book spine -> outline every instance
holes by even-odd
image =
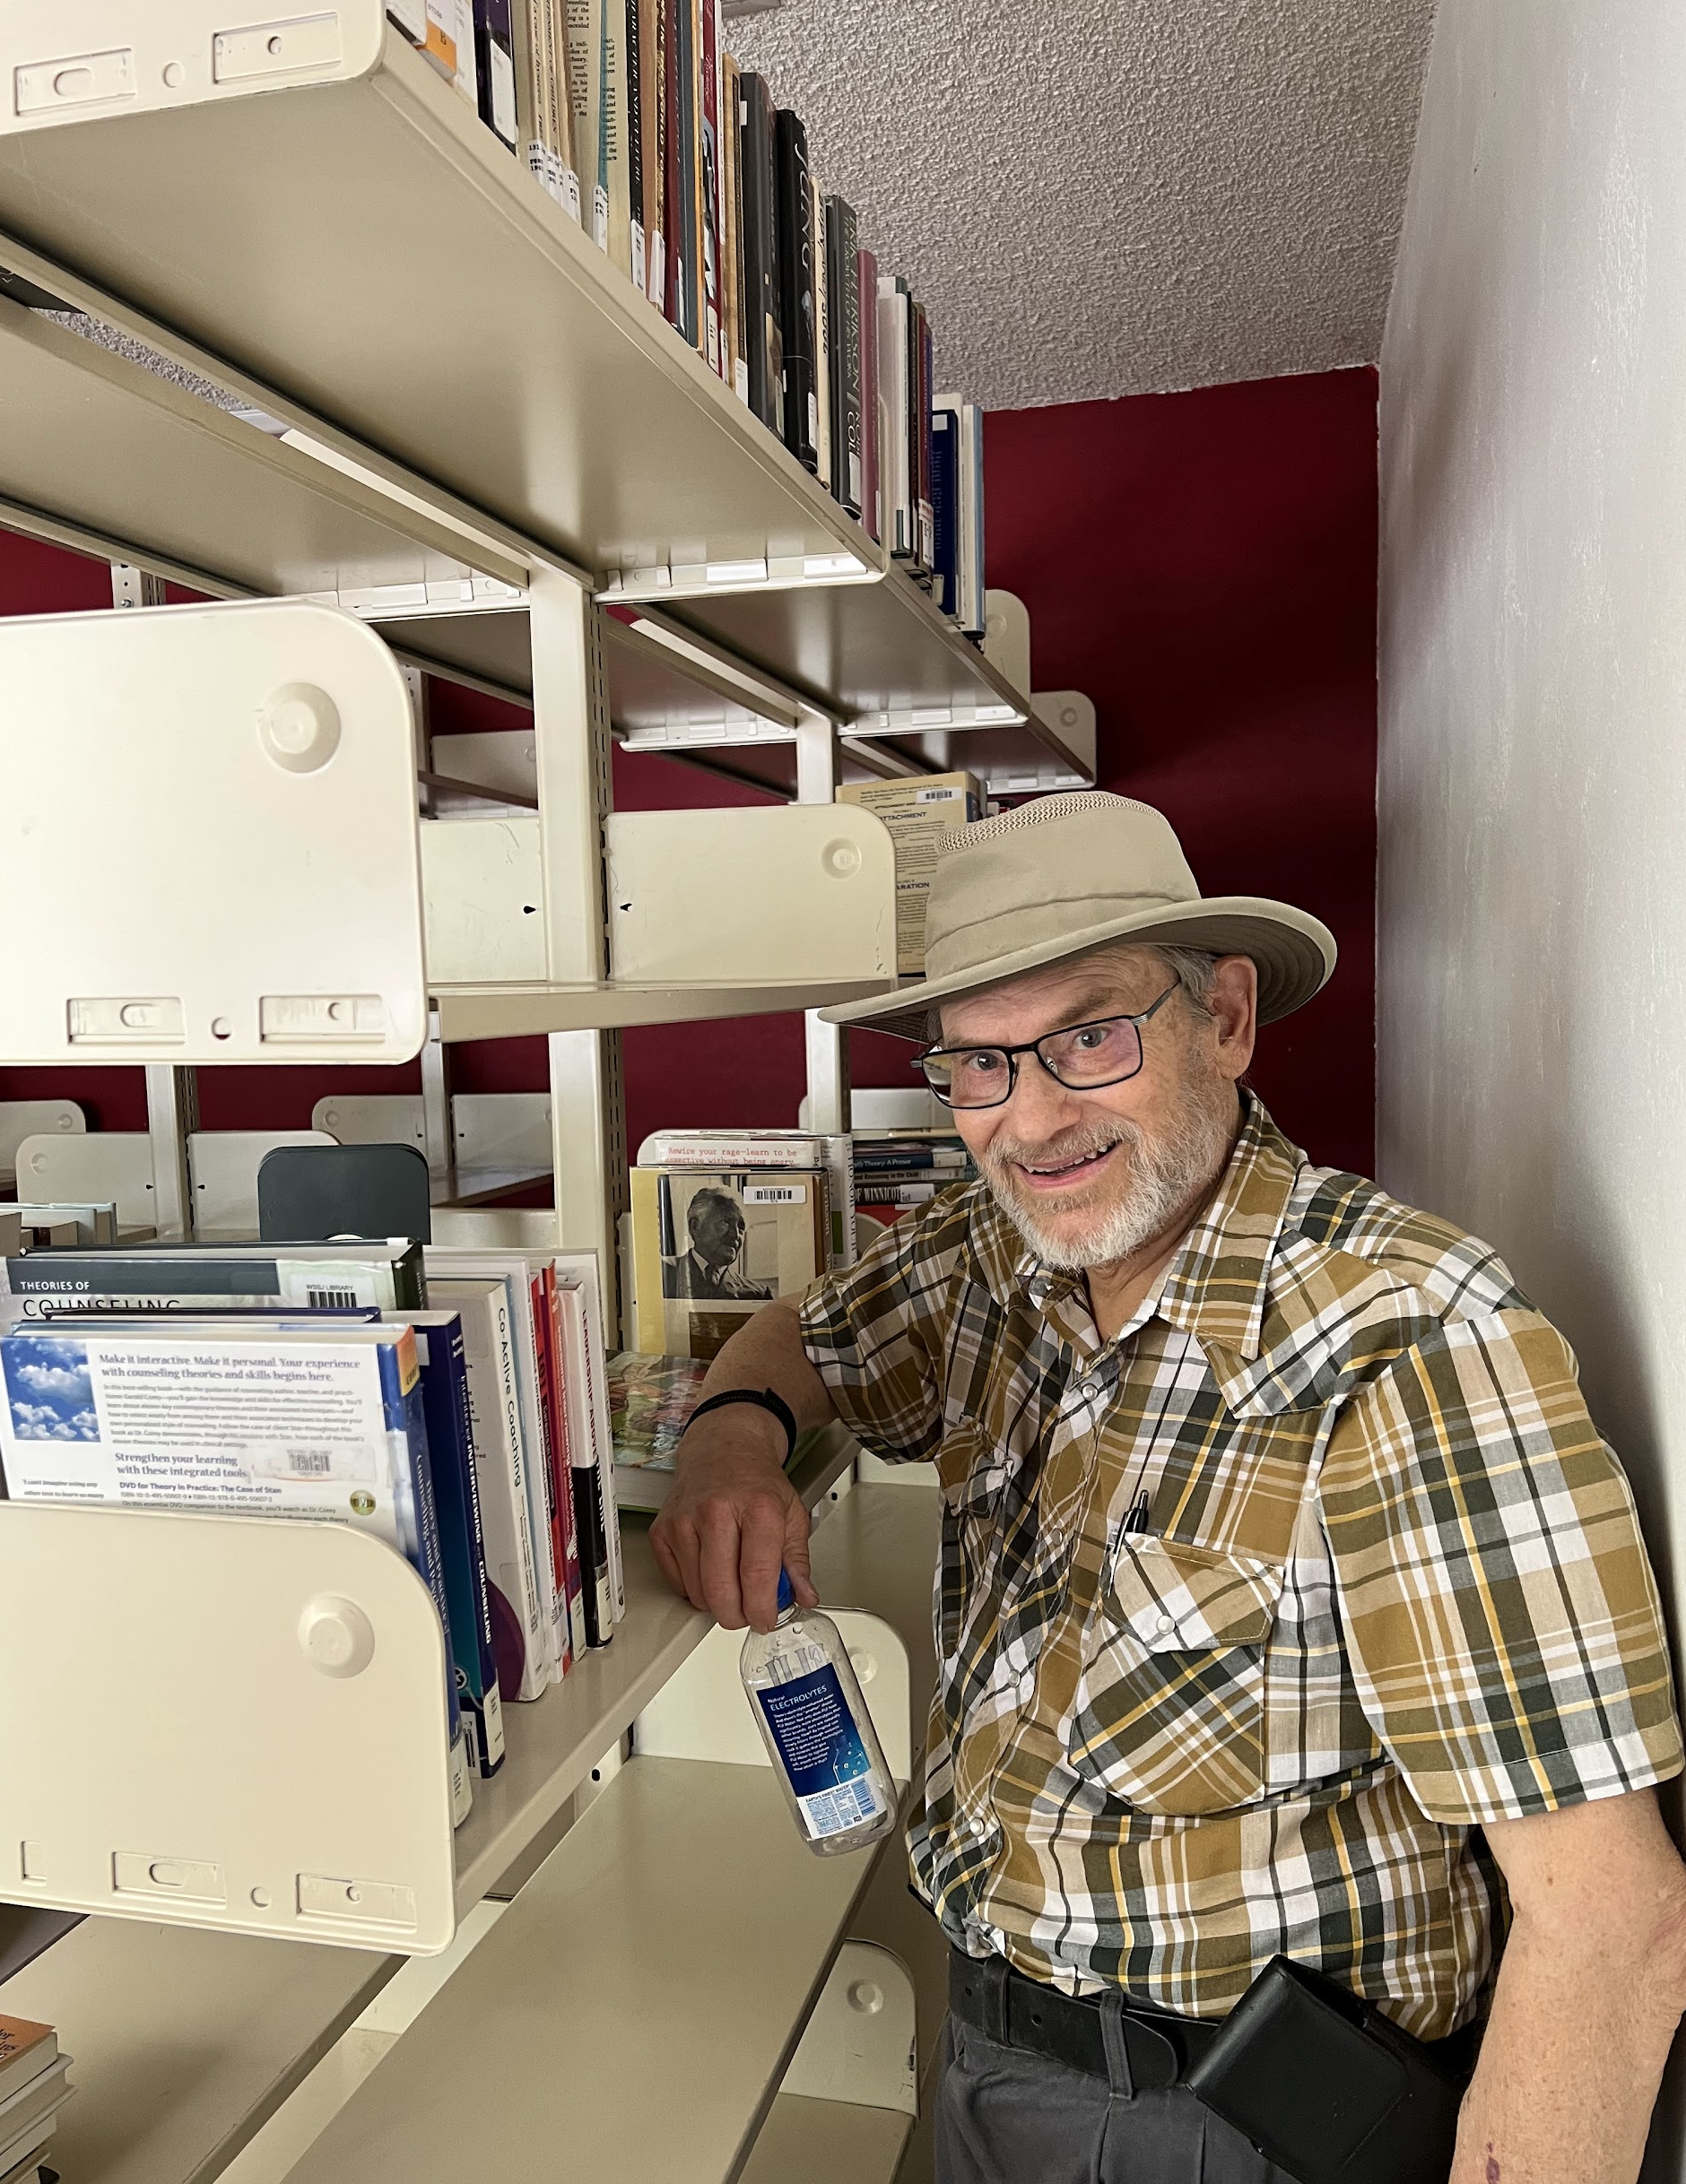
[[[824,198],[817,182],[810,172],[808,186],[813,300],[813,354],[814,361],[816,477],[835,497],[837,492],[831,427],[830,365],[831,332]]]
[[[485,1389],[485,1435],[474,1443],[485,1464],[482,1507],[489,1518],[489,1539],[493,1565],[519,1618],[523,1652],[522,1672],[515,1694],[525,1701],[539,1697],[550,1681],[548,1635],[531,1514],[527,1449],[523,1428],[517,1353],[517,1335],[507,1283],[500,1283],[485,1301],[489,1384]],[[471,1373],[471,1403],[476,1395]]]
[[[682,342],[691,338],[686,317],[686,161],[683,158],[683,56],[682,30],[691,17],[691,0],[661,0],[664,21],[662,80],[666,87],[666,157],[662,172],[662,226],[666,236],[666,277],[662,292],[662,309]]]
[[[704,299],[706,240],[702,215],[702,0],[680,0],[681,48],[680,86],[681,91],[682,212],[685,224],[686,335],[691,346],[702,353],[705,341]]]
[[[644,293],[647,287],[647,234],[645,209],[642,36],[645,10],[641,0],[625,0],[624,83],[621,124],[625,150],[629,241],[629,269],[635,287]]]
[[[908,438],[907,375],[908,360],[907,295],[898,277],[884,275],[878,282],[877,360],[881,415],[880,478],[882,526],[881,541],[897,559],[907,559],[911,551],[911,505],[908,491]]]
[[[540,1456],[543,1479],[544,1522],[551,1582],[550,1605],[552,1619],[551,1670],[552,1681],[561,1681],[571,1663],[571,1633],[568,1612],[566,1517],[558,1483],[562,1459],[563,1427],[554,1406],[555,1373],[550,1352],[549,1315],[544,1298],[542,1277],[534,1275],[528,1286],[540,1424]]]
[[[474,0],[481,118],[512,152],[518,148],[518,117],[514,56],[511,0]]]
[[[457,72],[456,0],[426,0],[426,29],[422,51],[442,74],[454,82]]]
[[[969,551],[963,624],[968,633],[981,639],[986,626],[986,585],[985,510],[984,414],[979,406],[968,403],[962,412],[967,427],[962,478],[963,498],[969,499],[965,533]]]
[[[552,1417],[557,1433],[552,1450],[555,1495],[563,1518],[563,1543],[570,1658],[577,1660],[589,1643],[580,1543],[578,1495],[573,1477],[575,1430],[567,1386],[567,1350],[562,1312],[553,1268],[547,1265],[541,1271]]]
[[[548,191],[552,186],[548,171],[549,157],[543,117],[546,95],[544,78],[547,66],[545,42],[548,0],[517,0],[512,13],[512,48],[517,109],[517,152],[521,160]]]
[[[916,308],[917,398],[916,419],[918,477],[918,562],[927,572],[934,568],[934,554],[932,467],[932,419],[934,377],[934,351],[929,323],[922,305]]]
[[[483,1528],[477,1485],[463,1331],[459,1319],[454,1326],[416,1330],[428,1444],[459,1703],[469,1728],[471,1755],[482,1777],[490,1777],[501,1766],[505,1749],[484,1553]]]
[[[603,192],[604,246],[617,270],[630,276],[631,264],[630,148],[629,60],[627,36],[630,20],[635,27],[636,10],[624,0],[601,0],[601,74],[599,108],[599,186]]]
[[[776,215],[776,165],[771,101],[764,80],[752,72],[740,75],[739,133],[743,213],[745,306],[749,319],[746,355],[750,407],[768,429],[783,437],[783,364],[779,265]]]
[[[726,375],[738,398],[748,403],[748,389],[740,117],[741,108],[740,72],[731,55],[723,55],[719,138],[721,152],[723,281],[723,339],[726,366]]]
[[[461,97],[478,113],[480,106],[479,74],[475,25],[474,0],[456,0],[456,66],[452,82]]]
[[[833,493],[843,507],[857,518],[861,514],[863,484],[861,361],[861,302],[858,277],[857,223],[852,206],[835,195],[826,202],[825,217]]]
[[[599,247],[606,248],[606,195],[600,221],[596,195],[599,163],[599,117],[601,100],[604,0],[566,0],[566,75],[576,172],[581,194],[582,223]]]
[[[574,1482],[580,1531],[580,1546],[588,1637],[594,1647],[608,1643],[624,1608],[623,1582],[621,1579],[617,1505],[614,1497],[612,1450],[605,1450],[597,1416],[601,1360],[594,1350],[589,1300],[582,1284],[566,1278],[561,1289],[570,1339],[568,1352],[570,1416],[577,1428]]]
[[[613,1448],[607,1376],[602,1272],[595,1270],[588,1287],[582,1287],[582,1311],[595,1461],[603,1506],[613,1616],[617,1625],[626,1617],[627,1607],[622,1543],[613,1477]]]
[[[721,342],[721,216],[719,119],[720,49],[718,0],[700,0],[699,12],[700,41],[699,104],[700,159],[699,163],[700,231],[702,240],[702,280],[703,355],[710,368],[722,377],[726,373]]]
[[[933,412],[932,499],[934,552],[934,597],[942,613],[958,621],[960,608],[960,420],[954,412],[940,407]]]
[[[784,354],[784,438],[787,447],[810,472],[817,469],[817,402],[814,369],[813,237],[811,214],[805,131],[798,116],[783,108],[777,113],[777,229],[780,271],[780,316]]]
[[[573,219],[582,224],[580,158],[576,129],[574,85],[568,20],[569,0],[547,0],[547,43],[552,152],[551,178],[552,192]]]
[[[450,1760],[454,1826],[461,1824],[472,1805],[472,1788],[466,1763],[466,1745],[459,1706],[455,1659],[419,1368],[413,1337],[377,1345],[378,1365],[387,1432],[405,1474],[413,1520],[411,1560],[428,1587],[439,1618],[446,1661],[446,1714]]]
[[[850,1132],[828,1135],[824,1140],[830,1219],[828,1266],[833,1270],[853,1264],[858,1256],[858,1238],[855,1217],[854,1144]]]
[[[861,521],[872,540],[882,542],[882,528],[880,504],[880,452],[881,433],[878,360],[878,277],[874,254],[863,249],[857,253],[857,282],[860,350],[862,481]]]
[[[647,238],[647,296],[658,311],[665,308],[665,186],[667,135],[665,66],[667,12],[663,0],[640,0],[642,37],[641,71],[644,132],[645,212]]]

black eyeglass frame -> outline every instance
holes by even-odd
[[[963,1105],[958,1112],[983,1112],[1008,1103],[1017,1087],[1018,1057],[1032,1053],[1051,1077],[1065,1089],[1082,1092],[1106,1088],[1131,1079],[1145,1066],[1145,1048],[1140,1027],[1152,1018],[1179,987],[1181,981],[1177,979],[1143,1011],[1125,1012],[1060,1027],[1036,1041],[1010,1046],[994,1043],[970,1043],[951,1048],[934,1046],[922,1050],[911,1065],[925,1073],[925,1062],[935,1056],[993,1053],[1001,1054],[1009,1062],[1006,1088],[999,1099]],[[1074,1086],[1066,1080],[1041,1050],[1048,1042],[1098,1027],[1130,1023],[1137,1032],[1137,1059],[1134,1067],[1117,1076]],[[931,1081],[926,1073],[926,1086],[944,1105],[956,1110],[951,1096]]]

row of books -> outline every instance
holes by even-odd
[[[942,611],[978,639],[986,627],[982,419],[978,407],[938,388],[929,318],[906,280],[879,268],[850,204],[814,178],[801,116],[777,105],[765,78],[742,70],[725,47],[720,0],[388,0],[388,13],[633,284],[844,507],[934,593]]]
[[[0,1260],[0,1486],[12,1498],[113,1503],[352,1523],[405,1555],[430,1588],[444,1629],[449,1673],[445,1709],[457,1821],[472,1807],[474,1778],[495,1775],[504,1761],[503,1702],[536,1700],[589,1648],[608,1644],[626,1610],[595,1255],[423,1246],[402,1242],[39,1250]]]
[[[57,2179],[41,2165],[56,2127],[57,2115],[74,2092],[65,2080],[73,2058],[60,2052],[54,2026],[0,2014],[0,2184],[34,2184]]]

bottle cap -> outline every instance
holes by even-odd
[[[777,1607],[778,1614],[782,1614],[795,1605],[795,1595],[788,1574],[781,1569],[778,1593]]]

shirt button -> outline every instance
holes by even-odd
[[[1092,1400],[1101,1392],[1099,1383],[1091,1379],[1082,1383],[1080,1392],[1086,1400]]]
[[[1157,1628],[1160,1633],[1167,1634],[1174,1632],[1177,1626],[1174,1617],[1167,1614],[1160,1616],[1158,1619]]]

